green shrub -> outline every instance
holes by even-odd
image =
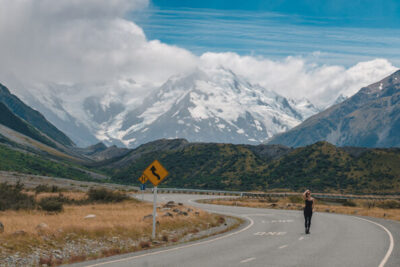
[[[22,192],[24,185],[18,182],[16,185],[11,185],[7,183],[0,183],[0,210],[4,211],[5,210],[33,209],[35,208],[35,201],[33,197],[26,194]]]
[[[104,188],[91,188],[88,192],[88,201],[91,202],[100,202],[105,203],[116,202],[120,202],[129,198],[126,194],[120,192],[114,191],[109,190]]]
[[[60,201],[58,197],[48,197],[41,199],[39,202],[39,206],[42,210],[50,212],[59,212],[63,211],[63,205],[62,201]]]
[[[41,184],[37,186],[36,185],[35,190],[34,188],[36,194],[38,194],[44,192],[50,192],[52,193],[61,192],[60,188],[54,185],[53,186],[49,186],[45,184]]]
[[[303,203],[304,201],[303,197],[299,195],[292,195],[288,196],[289,201],[292,203]]]
[[[376,203],[376,206],[380,208],[387,209],[400,209],[400,201],[394,200],[386,200],[384,201],[380,201]]]
[[[355,202],[351,200],[347,200],[347,199],[343,201],[343,206],[354,207],[356,207],[357,206]]]

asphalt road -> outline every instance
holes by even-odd
[[[181,202],[215,212],[232,215],[246,219],[246,224],[234,231],[203,240],[166,248],[162,248],[129,254],[73,265],[74,266],[186,266],[194,267],[231,266],[330,266],[390,267],[400,267],[400,223],[386,220],[326,213],[314,213],[312,220],[311,231],[309,235],[304,234],[304,219],[301,211],[278,210],[209,205],[196,203],[192,200],[214,196],[190,195],[176,195],[166,194],[158,196],[159,201],[164,202],[170,200]],[[147,195],[146,199],[151,200],[152,195]]]

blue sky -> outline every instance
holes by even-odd
[[[290,56],[300,56],[322,64],[337,64],[349,66],[358,62],[378,58],[386,58],[396,65],[400,65],[400,1],[389,0],[355,0],[351,1],[337,0],[322,1],[312,0],[235,1],[205,0],[201,1],[169,0],[153,0],[145,11],[136,12],[131,14],[131,19],[141,26],[149,39],[158,39],[165,43],[185,48],[198,55],[208,51],[215,52],[235,52],[241,55],[260,56],[273,59],[278,59]]]

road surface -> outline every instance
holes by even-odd
[[[158,194],[158,201],[163,202],[171,200],[184,203],[214,212],[232,215],[244,218],[247,222],[241,227],[231,232],[198,241],[165,248],[156,249],[116,256],[104,259],[76,264],[70,266],[102,266],[106,267],[149,266],[183,266],[198,267],[225,266],[325,266],[396,267],[400,267],[400,223],[386,220],[326,213],[314,213],[311,226],[311,235],[304,234],[304,219],[301,211],[275,210],[201,204],[194,202],[195,199],[215,197],[216,196]],[[151,200],[153,195],[147,195],[146,199]]]

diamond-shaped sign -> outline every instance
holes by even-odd
[[[147,183],[145,182],[149,179],[144,175],[143,175],[138,179],[142,184]]]
[[[148,178],[153,185],[156,186],[169,174],[167,170],[163,167],[159,161],[155,160],[154,162],[147,167],[143,173],[144,176]]]

